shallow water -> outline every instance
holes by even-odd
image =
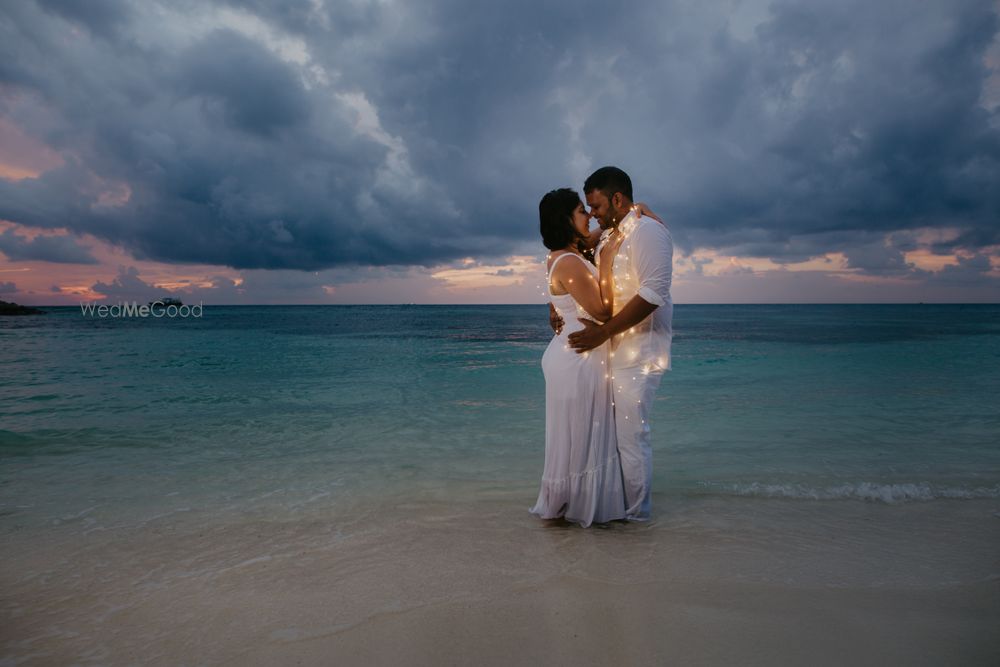
[[[359,493],[447,494],[451,484],[474,482],[480,490],[518,487],[529,497],[541,467],[544,411],[540,358],[549,337],[544,306],[367,307],[208,307],[199,320],[90,319],[71,307],[39,317],[0,319],[0,438],[2,530],[15,525],[47,526],[76,517],[89,524],[132,521],[188,507],[214,513],[325,511]],[[1000,372],[1000,306],[678,306],[674,368],[661,385],[652,419],[655,456],[654,488],[660,493],[829,499],[850,498],[887,502],[1000,496]]]

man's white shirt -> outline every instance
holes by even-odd
[[[614,288],[613,315],[617,313],[636,295],[657,307],[652,314],[630,329],[615,337],[612,342],[612,366],[620,368],[638,366],[645,372],[662,372],[671,368],[672,318],[673,305],[671,295],[673,242],[668,229],[653,219],[640,216],[632,210],[618,226],[623,240],[612,265]],[[607,240],[609,231],[604,231],[595,253],[595,261],[600,267],[600,253]]]

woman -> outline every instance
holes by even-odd
[[[607,303],[602,297],[595,267],[583,256],[581,249],[587,245],[590,217],[576,192],[560,188],[545,195],[539,204],[540,228],[544,245],[552,251],[548,258],[548,287],[551,303],[566,324],[549,344],[541,360],[546,384],[546,420],[545,459],[541,488],[536,505],[529,511],[545,519],[562,518],[584,526],[625,518],[625,500],[616,440],[609,372],[608,343],[581,355],[568,346],[567,335],[582,328],[578,317],[602,322],[610,318]]]

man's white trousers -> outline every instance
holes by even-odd
[[[642,365],[618,368],[612,367],[612,378],[618,450],[622,467],[628,518],[640,520],[649,519],[651,504],[652,460],[651,434],[649,420],[655,396],[663,375],[662,371],[644,373]]]

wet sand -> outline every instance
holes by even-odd
[[[443,603],[405,612],[383,613],[358,626],[334,634],[254,651],[226,664],[322,664],[335,655],[337,664],[488,665],[535,664],[846,665],[990,665],[1000,656],[1000,641],[991,637],[1000,622],[997,610],[998,586],[958,587],[935,591],[808,589],[756,584],[667,584],[663,583],[613,584],[571,577],[558,577],[537,587],[510,590],[503,598],[484,602]]]
[[[493,495],[457,509],[439,500],[389,502],[341,517],[265,520],[258,517],[222,522],[196,512],[168,515],[137,528],[72,527],[15,533],[3,544],[1,665],[127,664],[184,665],[281,665],[732,664],[990,665],[1000,660],[1000,507],[995,499],[888,505],[872,503],[690,498],[658,513],[655,521],[584,530],[531,517],[523,500]]]

